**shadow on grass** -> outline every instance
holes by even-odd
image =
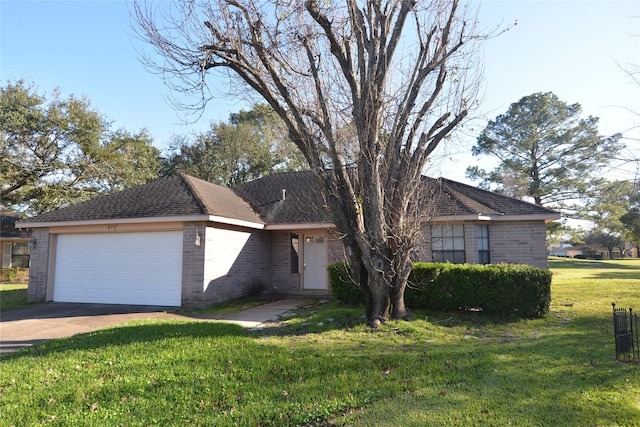
[[[621,279],[625,280],[634,279],[640,280],[640,260],[631,258],[611,261],[583,260],[563,261],[565,260],[553,260],[549,262],[550,269],[567,269],[582,270],[588,272],[585,277],[592,277],[606,279]]]
[[[636,269],[635,271],[614,271],[610,272],[604,271],[593,272],[592,277],[603,279],[609,279],[632,280],[638,280],[640,283],[640,270]]]
[[[2,311],[9,310],[30,305],[29,304],[28,301],[27,289],[20,289],[2,290],[0,298],[0,310]]]
[[[612,261],[608,260],[603,261],[599,260],[549,260],[549,267],[551,268],[575,269],[580,270],[585,268],[604,269],[610,269],[633,270],[638,271],[640,260],[630,258],[628,259],[621,259]]]
[[[594,425],[629,425],[640,413],[625,397],[632,396],[638,380],[638,370],[614,361],[613,341],[606,322],[600,318],[583,317],[566,324],[549,322],[538,335],[530,335],[528,330],[514,330],[517,339],[505,339],[500,327],[494,328],[490,322],[468,322],[464,319],[482,316],[468,313],[450,318],[450,326],[434,317],[432,323],[421,320],[384,326],[371,335],[360,318],[361,309],[329,308],[313,312],[297,314],[282,325],[282,335],[290,327],[309,323],[303,333],[309,334],[305,339],[267,340],[237,325],[213,322],[178,321],[129,324],[36,345],[30,349],[5,356],[7,360],[28,356],[48,356],[55,360],[65,352],[106,350],[98,359],[103,362],[120,353],[139,360],[122,360],[127,366],[148,365],[143,372],[157,380],[140,385],[146,397],[157,396],[150,406],[159,405],[166,396],[180,396],[181,402],[201,402],[204,408],[211,407],[211,420],[224,397],[237,407],[239,424],[254,425],[256,421],[268,419],[278,420],[263,425],[289,425],[281,420],[291,418],[291,425],[305,425],[310,420],[300,412],[325,410],[330,416],[352,407],[381,412],[367,421],[393,416],[387,425],[425,425],[415,421],[428,414],[430,424],[446,424],[447,417],[460,417],[456,425],[558,425],[571,426]],[[174,408],[183,421],[195,416],[193,405]],[[130,393],[121,382],[112,382],[114,400]],[[241,413],[243,406],[258,408],[255,413]],[[316,332],[331,332],[342,329],[344,334],[311,334]],[[142,347],[126,350],[119,348],[138,344]],[[105,365],[94,360],[92,370]],[[227,388],[234,389],[229,398],[224,395]],[[393,403],[390,408],[384,406],[386,400]],[[43,399],[51,392],[45,388]],[[336,406],[335,401],[347,403]]]
[[[0,361],[23,356],[44,355],[71,350],[84,350],[112,346],[123,346],[135,343],[152,343],[157,341],[175,338],[213,339],[217,337],[233,336],[259,338],[273,336],[300,336],[335,331],[347,331],[357,327],[366,332],[375,333],[380,331],[368,329],[363,307],[345,307],[335,303],[328,307],[305,307],[294,310],[286,317],[274,322],[266,322],[265,327],[248,329],[233,323],[203,320],[135,321],[86,333],[77,334],[72,337],[28,343],[34,345],[15,352],[2,354]],[[451,328],[463,325],[475,326],[506,325],[521,319],[485,315],[479,312],[458,311],[454,312],[430,312],[423,310],[412,311],[414,320],[427,320],[435,325]],[[148,324],[138,324],[144,321]]]
[[[239,337],[248,337],[247,330],[236,324],[201,321],[142,321],[147,324],[126,324],[75,335],[71,337],[44,341],[16,352],[3,354],[0,360],[9,360],[26,356],[45,356],[55,353],[70,351],[96,349],[107,347],[125,346],[136,343],[153,343],[159,341],[178,338],[193,339],[203,339],[232,336]]]

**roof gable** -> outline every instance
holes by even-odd
[[[107,220],[116,219],[172,217],[207,215],[260,223],[260,219],[246,203],[236,197],[231,190],[184,174],[159,179],[146,184],[45,213],[23,222],[26,226],[30,223]]]
[[[331,215],[322,195],[321,187],[312,171],[275,173],[273,174],[235,187],[233,191],[249,203],[266,224],[293,224],[328,223],[332,222]],[[438,179],[423,177],[424,187],[427,194],[423,200],[431,206],[429,214],[435,219],[457,217],[463,219],[471,217],[488,216],[494,217],[534,216],[540,219],[558,219],[558,214],[550,209],[443,178]],[[285,197],[281,197],[284,191]]]
[[[265,225],[289,225],[332,224],[332,217],[324,199],[320,184],[312,171],[273,174],[232,188],[227,188],[184,174],[159,179],[143,185],[49,212],[21,222],[22,227],[38,224],[67,222],[133,219],[208,216],[210,220],[229,220],[233,223],[247,223]],[[436,179],[423,177],[427,195],[422,201],[430,206],[428,214],[434,219],[457,219],[464,220],[487,216],[493,219],[516,219],[513,217],[525,217],[539,219],[556,219],[560,216],[553,210],[446,179]]]
[[[457,209],[452,214],[448,211],[440,209],[436,211],[436,215],[466,214],[489,215],[507,215],[511,216],[524,215],[528,215],[549,216],[550,219],[558,216],[557,212],[551,209],[475,187],[465,184],[442,178],[437,179],[441,184],[441,193],[439,199],[439,203],[443,203],[444,200],[455,200],[457,203]]]
[[[233,188],[235,194],[248,202],[266,224],[326,224],[332,222],[331,214],[324,200],[320,185],[312,171],[303,171],[301,172],[289,172],[272,174],[256,180],[251,181]]]

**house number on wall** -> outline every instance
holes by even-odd
[[[107,225],[107,230],[110,231],[116,231],[118,226],[117,224],[113,224],[111,225]]]

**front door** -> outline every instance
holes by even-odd
[[[303,289],[327,289],[328,280],[327,263],[327,257],[326,240],[325,235],[305,235],[303,251],[304,262]]]

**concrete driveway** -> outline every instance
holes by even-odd
[[[0,354],[14,351],[33,344],[47,340],[72,336],[79,333],[84,333],[136,319],[166,319],[183,317],[166,311],[170,308],[162,307],[64,303],[45,303],[7,311],[0,314]]]
[[[0,313],[0,354],[15,351],[42,341],[67,337],[134,320],[145,319],[154,319],[165,320],[176,319],[221,321],[235,323],[248,328],[258,327],[273,318],[307,302],[303,299],[293,298],[285,298],[280,300],[258,306],[236,314],[221,316],[192,316],[172,312],[176,307],[166,307],[69,303],[46,303],[15,309]]]

